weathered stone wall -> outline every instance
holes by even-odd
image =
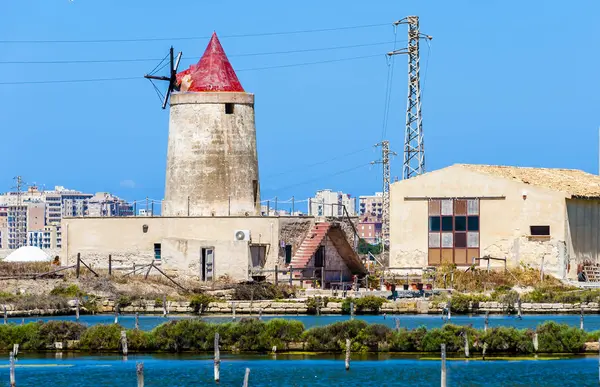
[[[254,111],[254,95],[245,93],[192,92],[188,93],[174,93],[171,98],[165,195],[163,216],[203,216],[258,215],[260,197]],[[233,112],[229,115],[226,109],[226,104],[233,104]]]

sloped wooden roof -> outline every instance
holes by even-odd
[[[600,176],[588,173],[580,170],[568,169],[540,168],[505,166],[482,165],[468,164],[456,164],[459,166],[470,170],[520,182],[523,183],[566,193],[574,197],[589,198],[600,198]]]

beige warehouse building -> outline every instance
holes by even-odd
[[[391,185],[390,267],[403,271],[449,263],[464,266],[472,264],[473,259],[487,256],[506,259],[508,266],[527,265],[537,268],[544,267],[544,271],[560,278],[575,279],[583,264],[597,264],[600,257],[600,177],[577,170],[457,164]],[[505,265],[500,261],[492,261],[492,265]]]

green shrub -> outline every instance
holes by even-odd
[[[81,336],[86,329],[84,325],[76,322],[66,321],[49,321],[44,323],[39,324],[39,334],[46,347],[50,347],[53,346],[54,342],[64,342],[68,340],[79,340]]]
[[[209,306],[210,302],[214,302],[216,300],[213,296],[205,294],[197,294],[193,296],[192,296],[190,300],[190,307],[192,307],[195,313],[199,313],[202,310],[204,310]]]
[[[500,353],[525,354],[534,352],[533,343],[533,331],[529,330],[521,330],[511,327],[499,327],[490,329],[482,335],[482,342],[488,344],[487,353]]]
[[[464,314],[471,312],[471,308],[476,310],[479,306],[480,302],[490,301],[490,298],[484,295],[478,294],[466,294],[456,293],[451,296],[450,302],[450,308],[453,313]]]
[[[464,350],[464,333],[468,334],[469,347],[473,349],[473,343],[476,341],[478,332],[472,328],[448,324],[440,328],[431,329],[425,333],[421,341],[420,345],[417,349],[424,352],[439,352],[442,344],[446,344],[446,348],[448,352],[455,352],[460,350]]]
[[[381,344],[387,347],[392,336],[392,330],[385,325],[379,324],[370,324],[365,328],[360,330],[353,342],[352,349],[354,351],[364,352],[369,351],[377,351],[380,344]]]
[[[274,346],[277,346],[277,348],[288,349],[291,342],[300,342],[304,329],[304,325],[300,321],[280,319],[273,319],[264,324],[263,329],[259,336],[258,341],[264,346],[266,350],[270,349]]]
[[[537,351],[544,353],[577,353],[583,351],[587,334],[582,330],[563,324],[559,324],[550,320],[537,327],[539,349]]]
[[[178,321],[171,321],[155,328],[151,333],[154,346],[160,350],[172,352],[193,351],[207,351],[213,349],[214,345],[214,335],[217,329],[217,325],[211,324],[198,320],[182,320]]]
[[[386,301],[385,299],[381,297],[368,295],[368,296],[357,298],[347,298],[343,301],[342,306],[342,314],[350,314],[350,308],[351,303],[354,303],[354,314],[378,314],[381,307]]]
[[[50,295],[59,296],[70,298],[73,298],[83,294],[83,293],[80,289],[76,284],[72,284],[66,287],[60,285],[54,288],[50,291]]]
[[[120,333],[123,329],[119,324],[103,325],[101,324],[90,327],[83,332],[80,339],[80,348],[88,350],[107,350],[112,351],[120,349]]]
[[[349,321],[339,322],[326,326],[318,327],[314,327],[304,332],[303,339],[306,343],[306,349],[316,351],[321,351],[336,352],[341,351],[345,343],[346,338],[353,340],[357,337],[361,330],[365,329],[368,326],[366,322],[359,320],[351,320]]]

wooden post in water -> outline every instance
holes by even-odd
[[[143,369],[144,371],[144,366],[143,362],[139,362],[141,363],[136,363],[137,384],[138,387],[144,387],[144,376]]]
[[[354,316],[354,302],[351,302],[350,305],[350,319],[353,320]]]
[[[214,379],[216,383],[219,383],[220,379],[220,359],[219,340],[219,332],[215,333],[214,344]]]
[[[470,357],[469,348],[468,334],[465,330],[464,335],[464,349],[465,357],[468,358]]]
[[[538,332],[534,333],[533,342],[534,351],[537,352],[539,347],[538,336]]]
[[[20,344],[13,344],[13,353],[15,357],[18,357],[19,345]]]
[[[261,320],[262,320],[262,308],[259,308],[259,312],[258,319]]]
[[[396,332],[399,332],[400,330],[400,321],[399,317],[395,317],[395,326]]]
[[[15,364],[14,353],[12,352],[11,351],[9,355],[10,369],[10,385],[11,387],[15,387],[16,386],[15,375]]]
[[[346,339],[346,347],[345,364],[345,368],[347,372],[350,368],[350,364],[351,346],[351,341],[350,339]]]
[[[4,321],[4,325],[8,324],[7,323],[7,319],[8,317],[7,312],[6,305],[3,305]]]
[[[482,352],[482,357],[484,361],[485,359],[485,357],[488,345],[489,344],[485,343],[484,342]]]
[[[24,318],[22,318],[21,325],[24,325]]]
[[[584,314],[583,305],[581,302],[580,307],[580,329],[583,330],[584,330]]]
[[[441,387],[446,387],[446,344],[441,344]]]
[[[128,347],[126,331],[122,329],[121,334],[121,341],[123,356],[126,357],[127,357],[128,353]]]
[[[451,301],[449,301],[447,305],[447,320],[449,321],[451,318]]]
[[[163,305],[163,317],[166,318],[167,318],[168,313],[167,308],[167,303],[166,294],[163,294],[163,299],[162,297]]]
[[[115,317],[114,320],[114,324],[118,324],[119,314],[119,305],[117,304],[115,304],[114,313]]]
[[[244,378],[243,387],[248,387],[249,378],[250,370],[249,368],[246,368],[245,374]]]
[[[234,302],[232,302],[232,320],[235,321],[236,317],[236,303]]]
[[[139,328],[139,314],[137,311],[135,314],[135,329],[138,330]]]
[[[522,303],[521,298],[519,295],[517,302],[518,314],[518,318],[521,319],[522,319]]]
[[[488,332],[487,331],[489,323],[489,311],[486,311],[484,323],[484,332]]]
[[[75,306],[76,310],[75,309],[76,315],[76,322],[79,322],[80,316],[79,298],[76,298],[75,302]]]

